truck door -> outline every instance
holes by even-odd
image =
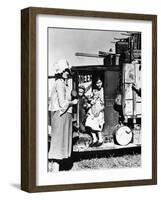
[[[120,71],[110,71],[106,70],[104,74],[104,89],[105,107],[104,113],[105,115],[105,122],[104,131],[105,135],[110,136],[112,133],[113,129],[116,124],[118,124],[118,114],[113,108],[114,101],[116,97],[118,90],[119,92],[120,76]]]

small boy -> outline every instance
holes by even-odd
[[[86,132],[85,123],[86,119],[86,115],[89,108],[88,100],[86,96],[85,97],[85,92],[86,90],[84,86],[82,85],[80,85],[78,89],[78,98],[79,102],[78,100],[79,104],[78,102],[79,106],[78,104],[79,108],[79,130],[84,133]]]

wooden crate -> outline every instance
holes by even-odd
[[[132,86],[135,85],[137,89],[138,88],[141,88],[141,68],[140,64],[124,64],[123,66],[123,70],[122,75],[123,75],[122,79],[123,87],[123,96],[122,100],[123,108],[123,113],[125,117],[125,119],[131,118],[135,119],[136,118],[141,117],[141,98],[136,92],[132,90]]]

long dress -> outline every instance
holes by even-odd
[[[57,79],[55,83],[52,90],[51,95],[51,142],[48,157],[50,159],[62,159],[67,158],[71,156],[72,146],[72,109],[69,105],[69,101],[71,101],[71,91],[69,87],[65,84],[64,80],[60,79]]]

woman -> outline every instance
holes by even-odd
[[[53,160],[51,168],[55,171],[59,171],[60,169],[60,162],[61,160],[69,158],[71,156],[72,146],[72,105],[77,104],[77,99],[76,99],[72,101],[71,98],[71,89],[68,85],[68,79],[70,72],[69,65],[67,61],[65,60],[61,60],[54,66],[55,68],[55,83],[52,90],[50,100],[51,98],[51,141],[48,158]]]
[[[86,120],[86,124],[85,124],[88,131],[91,133],[92,137],[92,142],[90,146],[99,146],[103,144],[103,138],[102,133],[104,122],[104,94],[102,85],[102,80],[98,77],[96,81],[96,85],[97,89],[94,89],[93,92],[93,98],[91,102],[91,107],[89,110],[87,115],[88,115]]]

